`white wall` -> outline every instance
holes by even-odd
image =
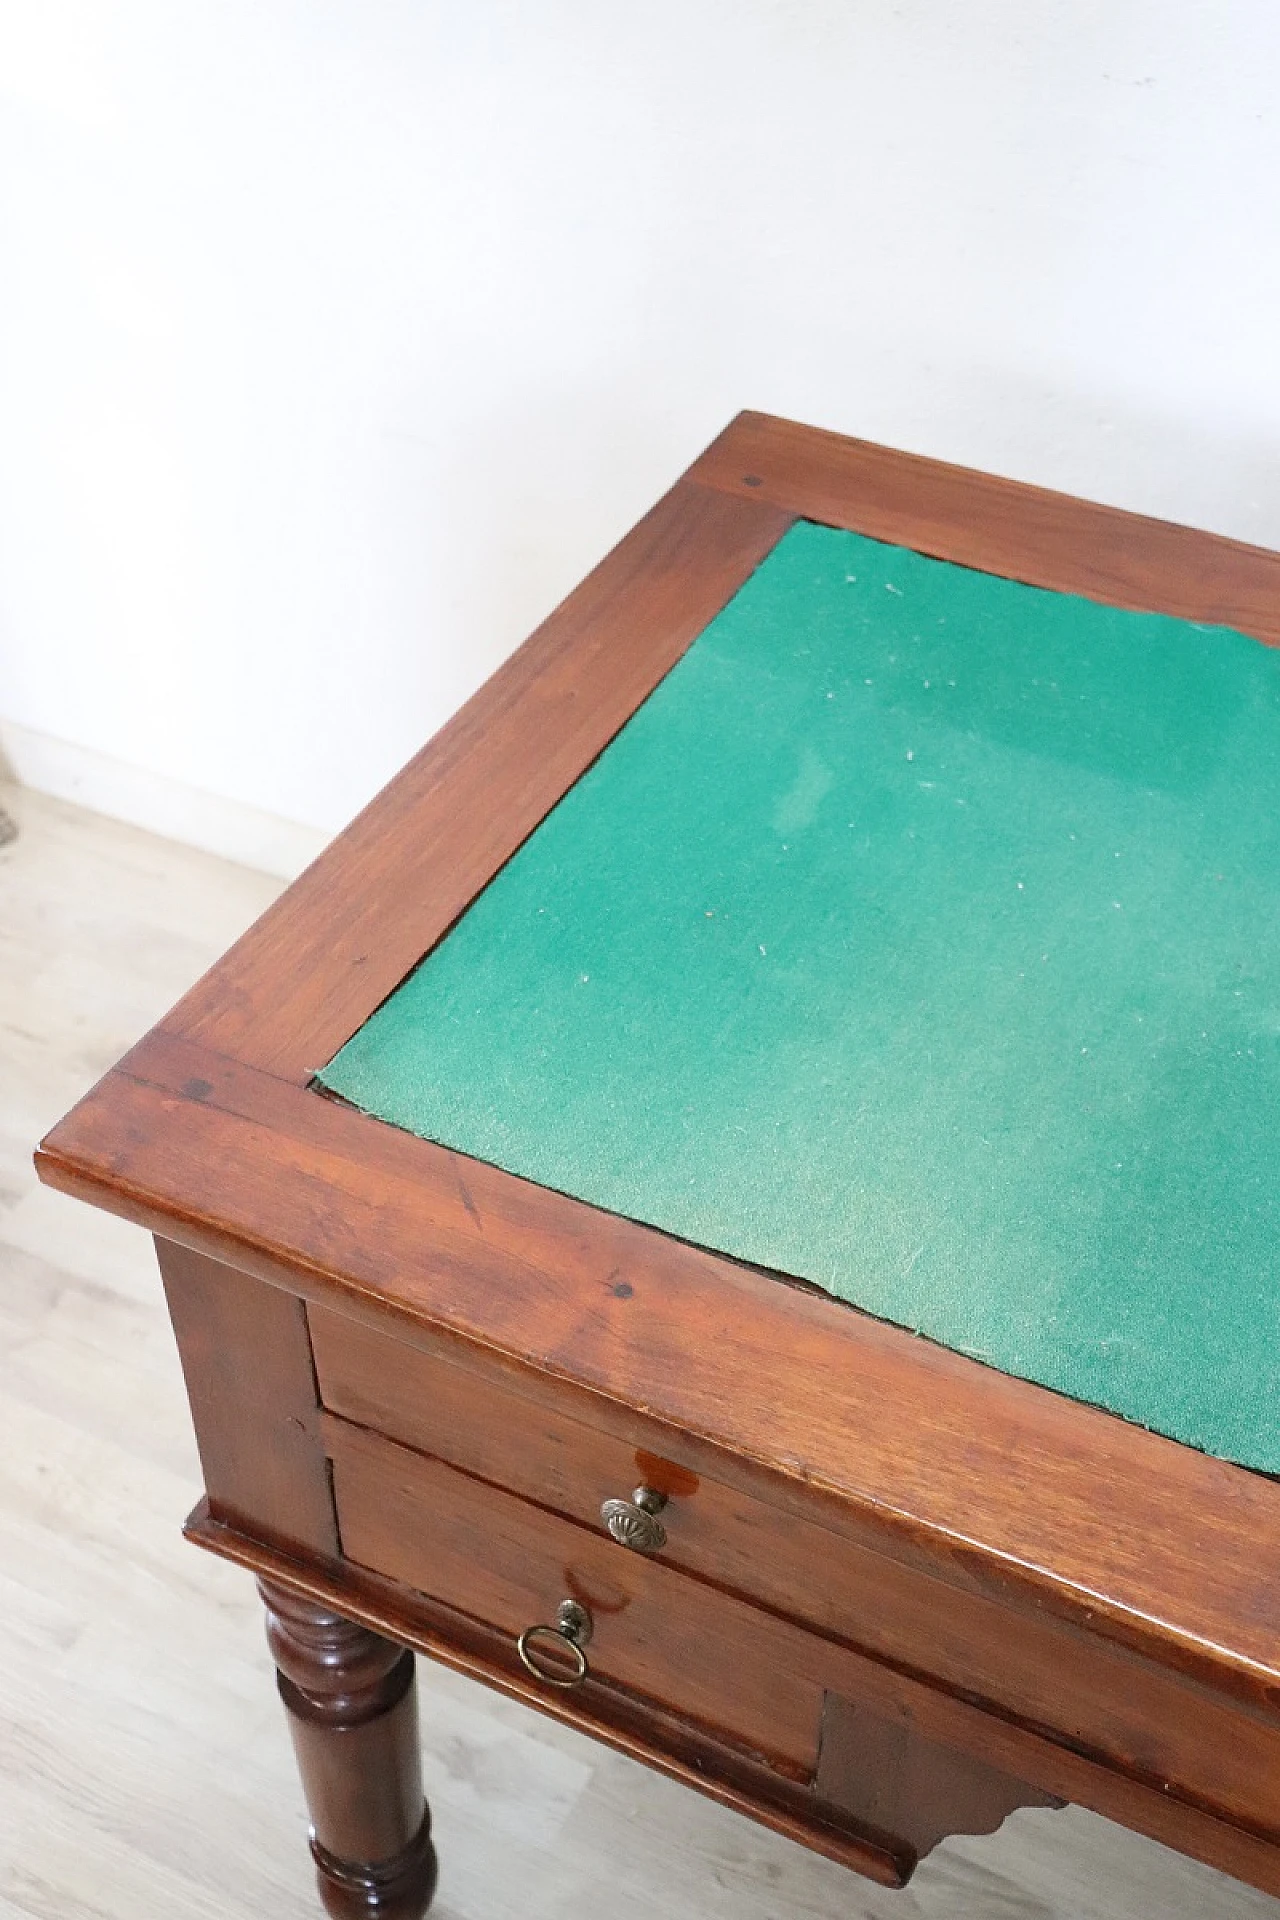
[[[0,712],[19,744],[50,738],[114,760],[162,797],[177,784],[318,830],[338,826],[489,671],[737,409],[747,404],[1280,545],[1280,6],[1262,0],[652,0],[638,7],[573,0],[0,0]]]

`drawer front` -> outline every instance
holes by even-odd
[[[323,1308],[308,1309],[321,1399],[331,1411],[581,1524],[570,1530],[579,1547],[588,1528],[602,1557],[594,1564],[623,1586],[647,1567],[688,1572],[785,1617],[778,1625],[798,1623],[967,1699],[990,1704],[1004,1719],[1041,1730],[1062,1745],[1205,1805],[1245,1809],[1263,1831],[1280,1830],[1280,1728],[1052,1617],[1029,1614],[908,1566],[691,1470],[676,1457],[678,1442],[663,1438],[664,1453],[647,1452],[525,1396],[501,1379],[429,1354]],[[644,1481],[670,1496],[660,1517],[668,1537],[655,1562],[647,1562],[607,1538],[599,1514],[603,1499],[628,1494]],[[449,1596],[410,1573],[395,1574],[446,1601]]]
[[[444,1464],[329,1418],[323,1423],[333,1468],[337,1515],[345,1557],[518,1638],[525,1628],[555,1622],[559,1604],[568,1598],[588,1607],[595,1627],[587,1652],[593,1677],[616,1684],[717,1731],[793,1779],[809,1780],[816,1769],[823,1691],[815,1677],[797,1671],[792,1657],[795,1629],[661,1565],[618,1550],[610,1541]]]

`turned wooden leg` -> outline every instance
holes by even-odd
[[[263,1580],[258,1585],[267,1608],[267,1631],[312,1823],[310,1839],[324,1909],[338,1920],[419,1920],[430,1904],[438,1872],[421,1782],[413,1653],[280,1585]]]

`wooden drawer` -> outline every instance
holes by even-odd
[[[875,1677],[852,1672],[844,1655],[865,1655],[1067,1749],[1205,1806],[1247,1807],[1262,1831],[1280,1829],[1280,1733],[1273,1719],[1242,1714],[1229,1702],[1104,1640],[925,1573],[691,1470],[678,1456],[678,1440],[663,1436],[661,1453],[638,1448],[521,1394],[507,1381],[426,1353],[325,1309],[308,1308],[321,1400],[335,1414],[474,1475],[457,1496],[455,1561],[460,1568],[476,1547],[471,1516],[499,1488],[526,1501],[576,1524],[563,1535],[563,1552],[631,1603],[660,1590],[675,1571],[699,1576],[676,1584],[700,1608],[709,1582],[723,1591],[710,1597],[744,1620],[776,1615],[768,1633],[809,1629],[788,1642],[793,1673],[807,1675],[808,1689],[780,1704],[759,1693],[735,1725],[736,1737],[795,1766],[812,1760],[813,1690],[827,1686],[855,1698]],[[434,1465],[397,1454],[399,1479],[414,1484],[394,1522],[351,1508],[352,1474],[359,1471],[361,1496],[376,1499],[371,1460],[349,1437],[336,1470],[344,1548],[351,1557],[452,1604],[420,1543],[432,1537],[427,1479]],[[600,1503],[644,1481],[670,1495],[661,1517],[668,1539],[657,1560],[648,1561],[609,1540],[600,1521]],[[549,1587],[521,1587],[518,1565],[503,1591],[520,1602],[492,1620],[513,1632],[553,1613],[564,1594],[563,1561],[553,1557]],[[721,1710],[714,1686],[687,1709],[703,1717]],[[499,1501],[496,1507],[513,1527],[522,1505]],[[639,1667],[615,1677],[645,1691]]]
[[[794,1780],[809,1780],[816,1768],[824,1689],[815,1674],[796,1670],[794,1628],[540,1508],[359,1428],[331,1419],[325,1422],[326,1444],[333,1463],[335,1503],[345,1557],[517,1638],[525,1627],[554,1622],[559,1602],[573,1598],[590,1609],[595,1629],[588,1650],[592,1677],[617,1684],[724,1736]]]

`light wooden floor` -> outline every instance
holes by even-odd
[[[199,1487],[178,1368],[145,1235],[36,1187],[29,1156],[36,1139],[274,895],[276,882],[29,793],[0,793],[21,827],[18,839],[0,851],[0,1915],[56,1920],[291,1920],[316,1919],[300,1801],[249,1578],[183,1544],[178,1528]],[[440,1920],[641,1920],[857,1920],[1280,1920],[1280,1905],[1076,1810],[1017,1814],[997,1838],[947,1843],[904,1893],[887,1894],[516,1705],[425,1664],[421,1669],[426,1771],[442,1858]]]

